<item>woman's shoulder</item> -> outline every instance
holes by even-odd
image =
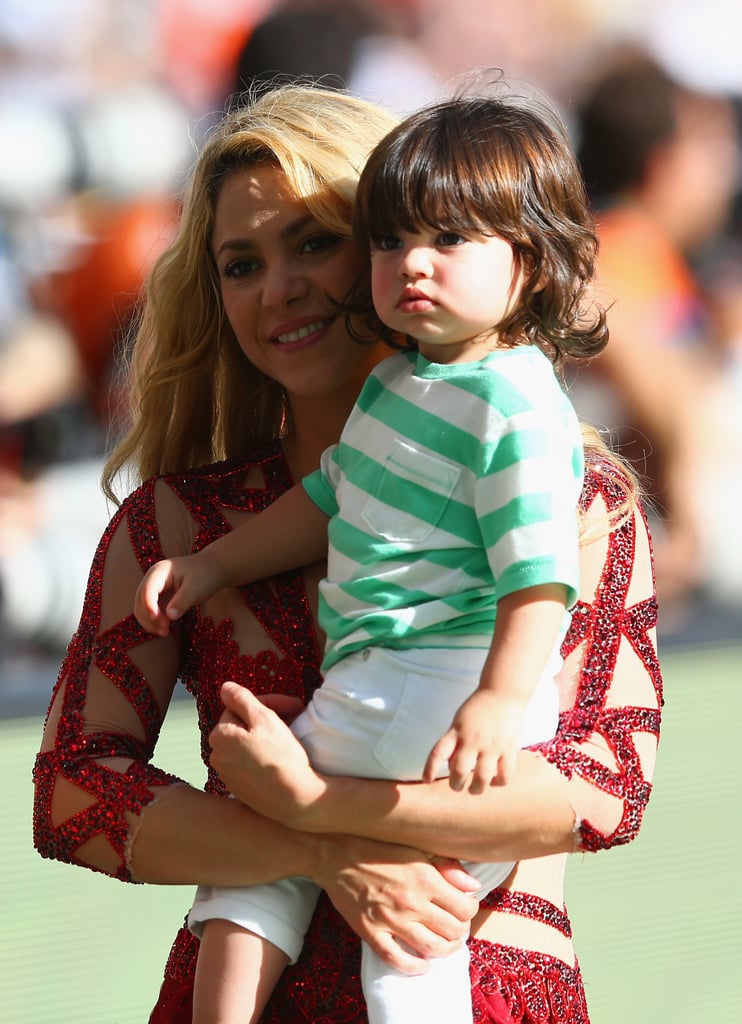
[[[598,452],[586,447],[585,454],[584,482],[581,503],[583,513],[600,497],[610,516],[621,511],[629,512],[641,504],[637,482],[630,468],[620,459],[608,451]]]
[[[291,486],[293,482],[280,443],[275,441],[250,449],[243,455],[182,471],[153,476],[140,484],[122,501],[118,517],[125,515],[130,522],[151,521],[156,514],[158,518],[177,515],[180,508],[197,521],[221,516],[224,508],[248,511],[260,511]]]

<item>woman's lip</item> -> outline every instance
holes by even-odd
[[[327,331],[333,322],[335,318],[319,318],[284,327],[273,333],[270,339],[271,343],[282,348],[290,348],[299,347],[315,341]]]

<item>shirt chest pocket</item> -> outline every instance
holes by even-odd
[[[416,449],[397,438],[393,443],[361,513],[363,519],[370,529],[388,541],[418,545],[423,543],[440,523],[461,474],[460,467]]]

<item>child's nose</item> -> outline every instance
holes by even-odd
[[[410,247],[405,253],[401,263],[401,272],[404,277],[416,277],[429,276],[431,272],[431,263],[429,250],[421,246]]]

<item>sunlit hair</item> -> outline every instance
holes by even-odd
[[[644,496],[637,476],[628,462],[612,449],[608,445],[599,431],[590,424],[584,422],[580,424],[584,451],[586,471],[604,478],[611,487],[621,498],[614,506],[607,517],[599,517],[588,526],[585,517],[581,518],[580,529],[580,544],[584,545],[593,542],[621,524],[635,512],[638,503]]]
[[[519,98],[502,90],[498,95],[463,95],[426,107],[407,118],[373,150],[358,187],[353,227],[358,244],[374,247],[386,235],[431,229],[496,235],[510,242],[527,277],[518,308],[497,326],[501,343],[509,347],[525,343],[537,344],[559,368],[565,357],[588,358],[599,354],[607,340],[605,314],[591,299],[597,241],[580,171],[563,125],[545,100]],[[390,341],[391,333],[373,314],[368,281],[354,294],[351,308],[363,313],[371,326]]]
[[[346,94],[306,84],[283,86],[239,99],[209,135],[197,159],[182,201],[182,212],[174,241],[155,264],[147,280],[134,335],[130,372],[130,428],[110,456],[103,474],[104,492],[115,502],[114,483],[125,470],[134,483],[160,473],[184,471],[219,459],[242,455],[252,446],[279,436],[289,413],[282,388],[250,363],[239,347],[224,312],[211,244],[217,199],[224,183],[235,170],[258,164],[272,164],[284,171],[291,194],[304,202],[321,226],[344,237],[351,237],[351,210],[359,176],[370,150],[398,122],[396,117],[375,105]]]

